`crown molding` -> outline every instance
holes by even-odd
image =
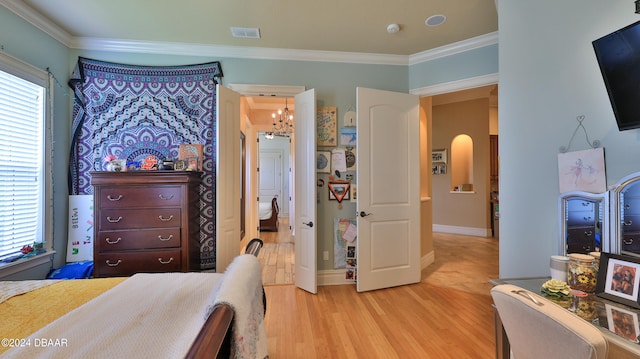
[[[94,38],[76,38],[70,46],[77,49],[156,54],[187,55],[232,58],[240,58],[301,61],[328,62],[398,65],[408,66],[408,56],[365,53],[358,53],[331,51],[301,50],[274,48],[227,46],[190,43],[160,42],[129,40]]]
[[[429,50],[412,55],[410,55],[408,65],[413,65],[456,54],[491,45],[498,44],[498,31],[490,33],[454,43],[437,48]]]
[[[236,84],[232,83],[225,86],[243,95],[248,96],[280,97],[292,97],[306,90],[305,86],[277,85],[246,84]]]
[[[498,83],[498,73],[484,75],[461,80],[460,80],[429,86],[413,89],[409,91],[412,94],[420,96],[431,96],[474,88]]]
[[[0,4],[17,15],[55,39],[67,47],[71,47],[74,38],[67,32],[21,1],[0,0]]]
[[[306,61],[408,66],[498,43],[498,31],[411,55],[398,55],[331,51],[301,50],[274,48],[227,46],[203,44],[162,42],[82,37],[74,37],[64,30],[21,1],[0,0],[0,4],[69,48],[89,50],[174,55],[183,55],[236,58]]]

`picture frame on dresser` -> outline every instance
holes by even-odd
[[[619,255],[603,252],[600,257],[599,269],[596,287],[596,295],[603,298],[635,308],[640,308],[640,257]]]

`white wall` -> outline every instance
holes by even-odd
[[[498,3],[499,25],[499,53],[500,213],[500,277],[548,275],[549,256],[557,253],[559,240],[557,199],[559,194],[557,156],[560,146],[567,146],[577,125],[576,116],[585,115],[584,123],[590,140],[600,140],[605,149],[607,180],[609,185],[630,173],[640,170],[640,132],[636,130],[619,132],[613,114],[591,44],[596,39],[640,19],[634,12],[634,1],[622,0],[537,0],[533,1],[502,1]],[[571,151],[587,149],[588,145],[583,132],[579,130],[571,145]]]

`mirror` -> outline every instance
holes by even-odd
[[[640,172],[636,172],[620,180],[612,192],[613,194],[615,212],[614,229],[616,239],[613,244],[612,253],[616,253],[640,256]]]
[[[609,206],[608,193],[601,193],[597,194],[579,191],[572,191],[561,194],[559,198],[560,228],[561,247],[559,253],[566,255],[570,253],[580,253],[587,254],[590,252],[610,251],[608,227]]]

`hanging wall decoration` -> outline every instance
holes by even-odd
[[[331,152],[327,151],[317,151],[316,154],[316,169],[318,173],[330,173],[331,156]]]
[[[604,148],[595,148],[579,151],[560,153],[558,155],[559,183],[560,193],[578,190],[593,193],[600,193],[606,191],[606,178],[605,173]]]
[[[336,121],[337,111],[336,107],[321,106],[317,108],[317,146],[337,146],[337,131],[336,129],[337,125]]]
[[[144,66],[113,63],[80,57],[68,84],[74,93],[72,133],[69,166],[69,194],[74,195],[91,195],[92,191],[90,171],[106,171],[105,156],[112,155],[129,163],[141,163],[146,160],[150,164],[178,158],[180,144],[203,144],[203,151],[200,162],[193,163],[204,172],[200,193],[200,210],[201,268],[206,269],[215,269],[216,227],[215,201],[216,115],[216,84],[223,75],[219,62],[190,65],[164,66]]]
[[[329,195],[329,200],[337,200],[338,202],[342,202],[342,200],[350,198],[350,183],[345,181],[332,181],[328,183]]]

